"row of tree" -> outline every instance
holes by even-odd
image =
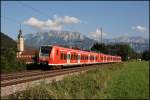
[[[126,61],[132,59],[138,59],[149,60],[149,51],[146,51],[142,53],[138,53],[133,50],[129,45],[125,44],[119,44],[109,45],[111,44],[107,45],[103,43],[103,44],[96,43],[92,46],[91,50],[98,52],[104,53],[105,54],[116,55],[121,56],[123,61]]]

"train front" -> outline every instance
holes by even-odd
[[[52,50],[52,46],[47,45],[43,46],[45,45],[41,46],[40,45],[39,56],[39,64],[42,65],[47,65],[47,67],[51,59],[50,56]]]

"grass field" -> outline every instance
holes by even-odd
[[[43,82],[42,82],[40,86],[32,87],[34,88],[29,88],[25,91],[11,95],[9,98],[18,99],[46,99],[51,99],[49,98],[58,99],[110,99],[108,98],[119,99],[123,98],[126,99],[128,98],[133,99],[149,99],[149,67],[148,62],[139,62],[133,61],[135,62],[126,62],[122,64],[100,65],[104,67],[102,67],[98,69],[91,70],[83,74],[75,75],[66,77],[64,80],[56,82],[52,82],[51,84],[47,84]]]
[[[113,76],[109,84],[108,85],[107,92],[108,90],[108,98],[124,98],[141,99],[148,99],[149,97],[149,67],[148,62],[128,62],[130,63],[125,63],[125,67],[120,71],[116,73]]]

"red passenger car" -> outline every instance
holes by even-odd
[[[55,46],[49,45],[44,45],[40,47],[39,56],[39,62],[40,64],[44,64],[52,66],[60,66],[58,65],[62,66],[83,65],[90,64],[103,63],[120,62],[121,62],[121,57],[119,56],[113,56],[100,53],[85,51],[81,50],[77,50],[54,45]]]

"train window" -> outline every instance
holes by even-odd
[[[75,60],[75,54],[73,54],[73,60]]]
[[[63,60],[65,60],[65,54],[63,52]]]
[[[58,55],[58,48],[56,51],[56,55]]]
[[[91,60],[93,60],[93,56],[91,56]]]
[[[74,54],[72,54],[72,60],[74,60]]]
[[[72,58],[73,61],[74,59],[74,55],[73,53],[71,58]]]
[[[65,54],[63,52],[63,58],[65,61]]]
[[[74,53],[74,61],[76,59],[76,55]]]
[[[60,59],[63,60],[63,53],[61,53]]]
[[[71,55],[71,61],[72,59],[72,53]]]
[[[67,56],[68,55],[64,54],[64,60],[66,60]]]
[[[52,47],[48,46],[42,46],[40,47],[41,55],[44,56],[49,56],[50,53],[52,49]]]

